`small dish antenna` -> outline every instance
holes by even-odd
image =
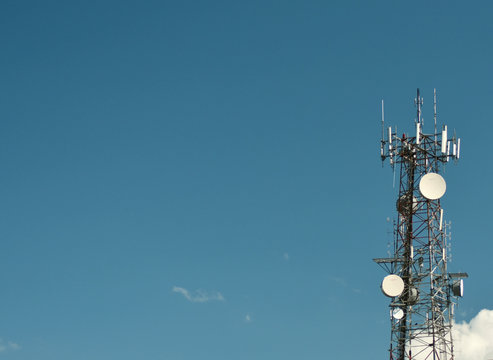
[[[394,319],[398,320],[401,320],[404,316],[404,311],[400,308],[395,308],[391,311],[391,315]]]
[[[418,203],[417,199],[413,196],[408,196],[410,195],[406,194],[404,195],[403,195],[397,200],[396,207],[399,213],[405,216],[405,215],[409,215],[416,212],[418,208]]]
[[[445,194],[446,188],[446,183],[442,176],[436,173],[428,173],[421,178],[419,185],[419,189],[421,193],[426,199],[433,200],[439,199]]]
[[[410,287],[409,290],[409,296],[408,300],[412,303],[414,304],[415,303],[419,300],[419,294],[418,289],[414,287]]]
[[[386,297],[395,297],[399,296],[403,293],[404,289],[404,282],[401,277],[398,276],[398,275],[393,274],[386,276],[383,280],[381,286],[382,291]]]

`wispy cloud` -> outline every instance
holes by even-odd
[[[341,277],[331,277],[331,280],[339,286],[345,288],[350,288],[353,293],[360,294],[362,293],[362,290],[358,288],[350,287],[348,281],[345,279]]]
[[[172,289],[172,292],[178,293],[183,295],[186,299],[192,302],[202,303],[212,301],[225,301],[225,299],[221,293],[217,291],[211,291],[207,292],[203,290],[197,290],[193,293],[186,289],[175,285]]]
[[[21,349],[21,348],[17,343],[10,341],[6,341],[0,338],[0,352],[13,351]]]
[[[286,251],[283,255],[283,257],[285,261],[289,261],[290,257],[288,253]]]
[[[454,349],[455,356],[457,360],[484,360],[493,359],[493,310],[483,309],[469,322],[456,323],[453,327]]]
[[[338,277],[333,277],[330,279],[339,285],[343,287],[347,287],[348,286],[346,280],[344,278]]]
[[[244,321],[247,323],[251,323],[253,320],[250,314],[246,314],[244,318]]]

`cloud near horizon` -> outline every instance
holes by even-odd
[[[469,322],[455,323],[452,332],[454,344],[454,353],[456,360],[488,360],[493,359],[493,310],[483,309]]]
[[[224,296],[220,292],[216,291],[207,292],[203,290],[196,290],[193,294],[188,290],[181,287],[175,286],[172,288],[172,292],[182,294],[185,298],[191,302],[203,303],[211,301],[225,301]]]
[[[452,334],[454,349],[454,356],[455,360],[493,360],[493,310],[483,309],[473,318],[468,322],[464,321],[460,323],[454,323],[452,327]],[[432,358],[430,349],[427,345],[433,342],[431,337],[427,338],[421,338],[420,345],[415,344],[413,348],[414,350],[413,359],[418,360],[428,360]]]

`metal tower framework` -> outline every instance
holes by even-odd
[[[424,134],[421,107],[423,102],[418,89],[415,101],[417,108],[415,136],[398,135],[392,128],[388,128],[388,136],[384,137],[383,100],[382,104],[382,128],[381,155],[382,161],[388,159],[392,168],[399,166],[399,192],[397,202],[397,220],[394,224],[394,241],[392,254],[387,258],[378,258],[373,260],[390,274],[396,275],[402,279],[404,287],[400,295],[391,297],[390,309],[391,315],[391,333],[390,360],[453,360],[453,342],[451,329],[453,321],[453,308],[457,297],[462,296],[462,278],[467,277],[465,273],[448,274],[447,265],[448,236],[439,197],[435,199],[426,198],[420,191],[420,182],[426,174],[438,174],[447,162],[452,159],[458,161],[460,154],[460,140],[453,136],[449,139],[446,125],[437,133],[436,91],[434,98],[434,116],[435,124],[434,133]]]

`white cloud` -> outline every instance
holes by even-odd
[[[175,286],[172,288],[172,292],[178,293],[183,295],[186,299],[192,302],[196,302],[201,303],[212,301],[225,301],[225,299],[221,293],[216,291],[207,292],[203,290],[196,290],[193,294],[185,288]]]
[[[11,350],[13,351],[18,350],[21,348],[17,343],[10,341],[4,341],[4,340],[0,338],[0,352],[3,352]]]
[[[283,255],[283,258],[287,261],[289,261],[290,257],[288,253],[286,251]]]
[[[13,350],[19,350],[20,348],[20,346],[16,343],[9,341],[8,344],[9,348],[11,348]]]
[[[493,359],[493,310],[482,309],[470,322],[455,323],[453,327],[454,351],[456,360],[486,360]]]
[[[250,314],[246,314],[244,320],[246,323],[251,323],[253,320]]]
[[[455,323],[452,328],[452,333],[454,348],[454,356],[455,360],[493,360],[493,310],[483,309],[469,322]],[[432,358],[431,353],[431,349],[428,344],[432,343],[432,337],[422,337],[419,342],[415,342],[413,346],[413,359],[418,360],[428,360]]]

